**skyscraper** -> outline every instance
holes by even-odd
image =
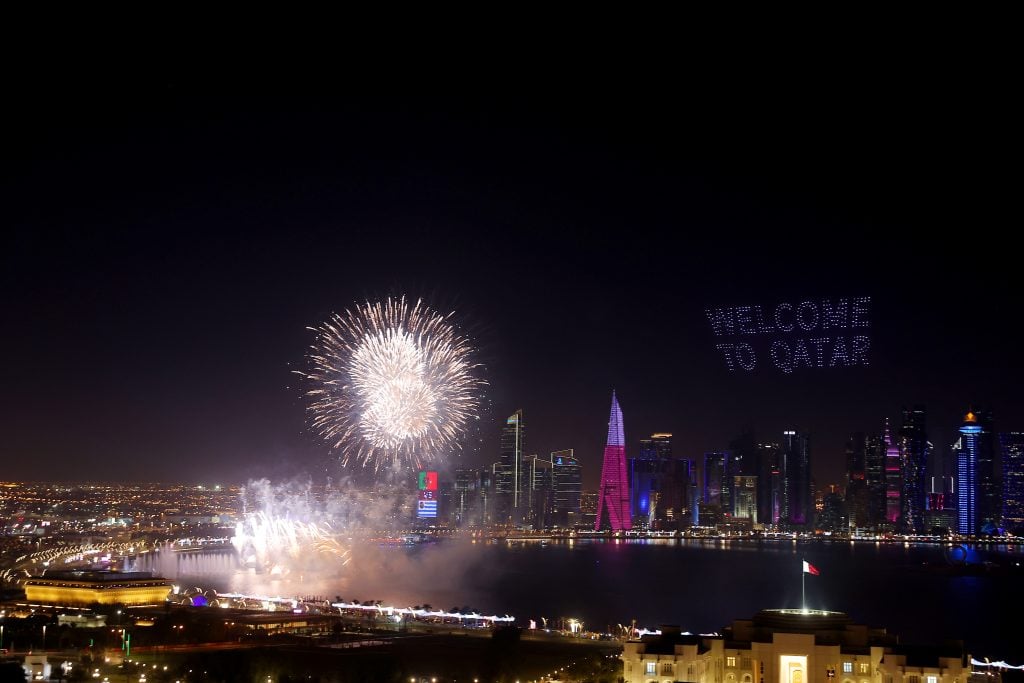
[[[757,477],[752,475],[735,475],[733,489],[733,506],[731,512],[734,518],[749,519],[752,525],[758,524],[757,485]]]
[[[758,487],[757,495],[759,519],[761,523],[768,525],[777,525],[781,509],[781,494],[780,445],[776,443],[757,443],[754,456]]]
[[[871,525],[870,514],[870,492],[867,484],[866,473],[866,446],[867,440],[863,432],[855,432],[849,438],[846,451],[847,465],[847,481],[845,497],[849,521],[851,528],[866,528]]]
[[[518,523],[522,520],[521,497],[524,490],[522,475],[523,456],[525,440],[524,431],[523,411],[520,409],[508,417],[502,431],[500,442],[500,459],[495,468],[496,518],[497,523]]]
[[[550,515],[552,499],[551,495],[553,486],[553,473],[551,461],[533,454],[524,458],[521,468],[521,481],[523,488],[521,495],[521,505],[524,521],[534,529],[543,529],[550,526]]]
[[[883,442],[885,450],[885,523],[892,527],[898,525],[902,512],[901,498],[902,494],[902,477],[903,471],[900,450],[892,435],[888,419],[886,417],[883,434]]]
[[[813,523],[813,495],[810,468],[809,437],[794,430],[785,430],[783,434],[781,461],[781,469],[783,489],[783,521],[790,526],[806,526]]]
[[[901,525],[906,532],[919,533],[924,532],[924,516],[925,504],[928,491],[926,469],[932,447],[927,438],[926,427],[926,414],[924,406],[916,405],[911,409],[903,408],[898,443],[901,454],[902,466]]]
[[[622,413],[615,392],[613,391],[606,446],[604,452],[595,525],[595,530],[609,528],[614,531],[628,530],[632,528],[630,511],[629,488],[627,477],[625,449],[625,440]]]
[[[883,436],[876,433],[865,436],[864,453],[865,479],[868,491],[868,521],[867,526],[876,529],[882,524],[886,517],[886,486],[885,471],[886,449]]]
[[[968,412],[959,430],[960,438],[954,449],[957,454],[957,486],[958,532],[965,535],[974,535],[979,533],[978,458],[978,439],[983,430],[973,412]]]
[[[977,448],[977,460],[978,530],[982,533],[994,533],[999,525],[1002,509],[1000,498],[1001,490],[1001,469],[999,465],[997,436],[994,430],[994,421],[992,412],[988,410],[976,410],[972,412],[981,431],[977,434],[976,444]]]
[[[633,525],[653,529],[676,529],[688,525],[689,521],[684,516],[690,505],[690,461],[673,457],[671,442],[672,435],[668,433],[654,433],[647,439],[642,439],[639,457],[628,459],[630,494],[632,505]]]
[[[728,484],[727,480],[728,462],[728,452],[707,452],[704,456],[704,476],[703,499],[704,504],[708,506],[723,506],[728,502],[723,500],[723,490]]]
[[[1000,441],[1003,473],[1002,482],[1002,500],[1003,504],[1002,515],[1002,527],[1016,534],[1024,529],[1024,432],[1010,432],[1000,434]]]
[[[554,525],[566,527],[580,522],[582,483],[582,476],[580,463],[574,456],[573,449],[551,452],[553,488],[552,519]]]

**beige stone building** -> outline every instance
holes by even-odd
[[[694,683],[967,683],[971,673],[966,653],[937,651],[926,656],[923,667],[919,653],[910,659],[901,652],[897,639],[883,630],[854,624],[845,613],[814,610],[763,610],[750,620],[737,620],[720,635],[702,636],[683,633],[670,627],[662,628],[662,635],[650,635],[625,644],[622,656],[625,682],[630,683],[672,683],[679,681]]]

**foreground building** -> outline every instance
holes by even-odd
[[[676,627],[663,627],[662,633],[627,642],[622,655],[625,683],[668,683],[676,681],[695,683],[967,683],[970,674],[969,659],[962,651],[938,651],[922,658],[917,651],[911,657],[899,647],[897,638],[880,629],[854,624],[845,613],[828,611],[772,609],[759,612],[753,619],[736,621],[721,634],[701,635],[683,633]]]

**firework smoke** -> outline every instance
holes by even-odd
[[[295,567],[306,568],[325,558],[332,560],[331,564],[342,566],[348,563],[351,555],[348,546],[341,542],[321,506],[311,499],[308,487],[303,491],[297,492],[271,486],[267,479],[249,483],[242,493],[246,508],[242,520],[237,525],[232,542],[237,550],[242,563],[271,574],[289,573]]]
[[[477,417],[483,381],[475,375],[480,366],[472,361],[474,350],[466,338],[457,334],[451,322],[452,314],[440,315],[419,301],[411,307],[404,298],[360,305],[312,329],[318,334],[309,354],[310,371],[298,373],[312,383],[307,392],[312,427],[340,454],[343,465],[354,463],[380,470],[384,465],[419,468],[458,448],[470,422]]]

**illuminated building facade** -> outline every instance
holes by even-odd
[[[615,392],[613,392],[606,445],[604,450],[603,463],[598,495],[595,530],[606,528],[615,531],[628,530],[632,528],[630,508],[630,493],[627,475],[623,421],[622,413]]]
[[[680,632],[679,627],[663,627],[661,634],[650,634],[624,644],[622,658],[626,683],[670,683],[676,681],[695,683],[965,683],[971,676],[970,659],[954,646],[940,649],[925,659],[916,650],[910,662],[895,637],[880,629],[854,624],[844,613],[813,610],[763,610],[749,620],[737,620],[720,635],[699,635]]]
[[[781,447],[776,443],[755,443],[753,459],[755,463],[755,471],[758,478],[758,517],[762,524],[777,525],[781,508],[781,473],[779,466]]]
[[[848,511],[849,526],[853,529],[865,529],[871,526],[870,503],[870,492],[868,487],[866,471],[866,448],[867,440],[864,432],[855,432],[850,437],[847,443],[846,453],[847,467],[847,482],[845,495]]]
[[[641,439],[639,457],[628,459],[630,492],[634,528],[675,529],[690,524],[686,516],[690,503],[690,486],[691,470],[689,460],[673,458],[671,442],[672,435],[668,433],[656,433],[647,439]]]
[[[788,527],[802,527],[813,523],[813,495],[810,471],[810,449],[808,436],[795,430],[785,430],[783,434],[781,461],[781,469],[783,490],[782,503],[782,520]]]
[[[932,446],[927,438],[926,425],[926,412],[924,406],[917,405],[910,409],[903,409],[898,444],[901,452],[902,466],[901,525],[905,532],[920,533],[924,532],[924,515],[928,490],[927,483],[926,469]]]
[[[580,526],[584,528],[592,528],[596,525],[599,494],[597,491],[585,491],[581,493],[580,506]]]
[[[733,503],[732,514],[734,518],[750,520],[751,524],[758,525],[757,485],[757,476],[742,475],[733,476]]]
[[[902,490],[902,466],[900,450],[892,435],[888,419],[886,419],[883,434],[883,442],[885,449],[885,520],[887,525],[893,528],[898,525],[902,512],[901,498]]]
[[[1024,530],[1024,432],[1011,432],[1000,434],[1000,441],[1003,473],[1002,482],[1002,526],[1008,530],[1015,533],[1020,530]]]
[[[729,454],[725,452],[709,452],[704,454],[704,473],[703,501],[706,506],[723,506],[726,502],[722,493],[727,485],[727,475]]]
[[[977,512],[979,532],[989,534],[996,533],[1002,512],[1000,479],[1001,475],[997,454],[997,439],[994,430],[994,421],[992,412],[987,410],[974,410],[973,414],[980,430],[975,439],[976,448],[977,500]]]
[[[551,452],[553,490],[552,513],[552,523],[556,526],[569,527],[580,522],[582,486],[582,469],[579,461],[575,458],[573,448]]]
[[[521,467],[521,480],[524,488],[521,494],[521,506],[525,523],[536,530],[550,527],[550,517],[552,501],[553,473],[551,461],[534,454],[524,458]]]
[[[156,578],[147,572],[70,571],[66,572],[51,572],[48,576],[28,579],[24,583],[27,602],[47,605],[70,606],[86,606],[94,603],[105,604],[143,605],[164,604],[172,587],[170,582],[162,578]]]
[[[500,460],[495,466],[494,477],[496,504],[495,522],[503,524],[516,523],[522,520],[521,498],[525,488],[522,473],[523,458],[525,441],[525,426],[521,409],[508,417],[502,431],[500,442]]]
[[[968,412],[959,430],[960,436],[958,446],[954,447],[957,454],[957,485],[958,533],[966,535],[974,535],[979,533],[979,489],[978,462],[979,438],[983,429],[978,423],[977,418],[972,412]]]
[[[883,436],[876,433],[865,436],[864,451],[864,470],[866,486],[868,491],[868,527],[877,529],[885,519],[887,502],[886,501],[886,488],[885,469],[886,449]]]

